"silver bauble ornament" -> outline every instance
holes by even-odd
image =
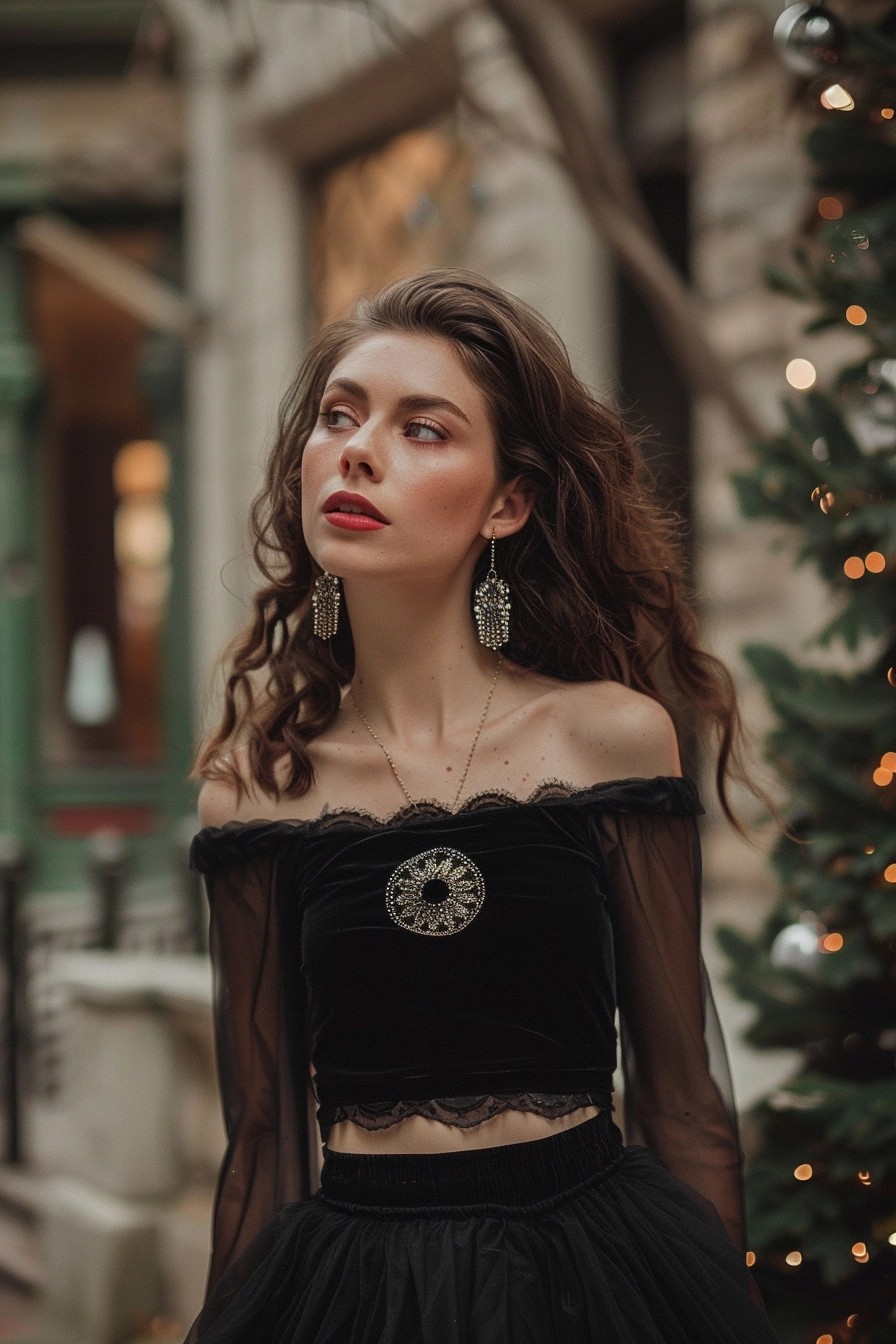
[[[797,0],[784,8],[775,23],[773,35],[783,64],[795,74],[811,78],[834,70],[847,43],[847,33],[844,24],[821,3],[809,3],[805,0]]]
[[[805,922],[800,922],[787,926],[779,931],[772,943],[770,951],[770,958],[773,965],[778,968],[788,968],[806,971],[814,967],[821,955],[817,928]]]

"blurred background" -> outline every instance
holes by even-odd
[[[533,304],[559,329],[579,375],[650,434],[644,448],[664,498],[682,514],[704,645],[729,664],[769,787],[808,845],[784,845],[745,789],[732,799],[767,842],[751,850],[719,814],[708,753],[695,728],[682,754],[704,797],[704,948],[727,1038],[749,1161],[751,1260],[785,1344],[896,1341],[896,917],[896,671],[896,446],[896,149],[893,136],[896,9],[892,4],[726,0],[0,0],[0,1034],[0,1339],[101,1344],[181,1338],[203,1299],[213,1187],[224,1144],[213,1062],[204,895],[187,865],[197,790],[185,777],[218,706],[215,655],[247,618],[255,581],[245,526],[281,399],[309,335],[386,281],[433,266],[469,266]]]

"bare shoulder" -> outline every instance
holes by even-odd
[[[243,821],[270,815],[270,810],[266,810],[264,798],[252,783],[248,762],[248,748],[244,745],[237,745],[221,755],[220,760],[235,769],[248,790],[248,796],[244,793],[239,793],[235,784],[226,779],[204,779],[196,802],[200,827],[220,827],[232,821]]]
[[[568,749],[573,752],[586,773],[590,770],[594,779],[646,778],[681,775],[682,771],[676,727],[670,713],[651,696],[611,679],[578,683],[566,683],[554,693],[554,708],[567,739]]]

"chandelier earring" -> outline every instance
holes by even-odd
[[[338,629],[341,598],[340,578],[325,571],[315,578],[311,600],[313,615],[313,632],[317,637],[325,640],[333,637]]]
[[[491,557],[490,568],[486,576],[475,588],[473,608],[480,642],[487,648],[497,649],[508,642],[511,605],[509,585],[495,573],[495,534],[493,530],[491,541]]]

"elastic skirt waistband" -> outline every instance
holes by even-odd
[[[564,1200],[580,1186],[588,1185],[615,1170],[625,1157],[622,1134],[608,1109],[579,1124],[542,1139],[470,1150],[419,1154],[360,1154],[325,1150],[319,1197],[327,1203],[359,1211],[405,1209],[445,1211],[447,1205],[478,1212],[484,1206],[498,1206],[504,1211],[528,1212]]]

